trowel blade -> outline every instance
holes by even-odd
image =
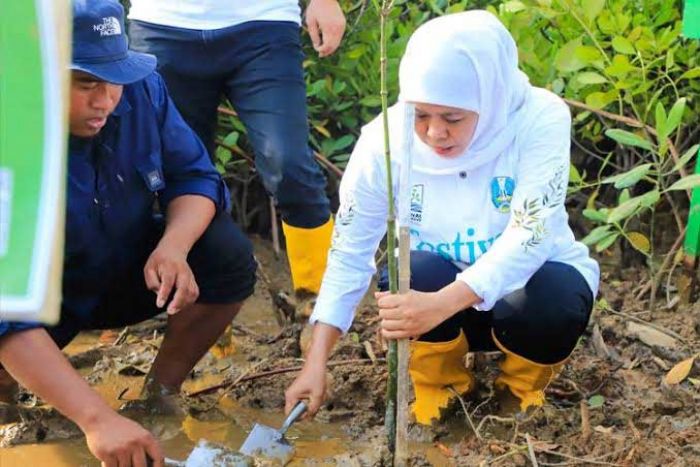
[[[179,467],[249,467],[253,465],[251,459],[247,458],[243,455],[216,444],[208,442],[204,440],[200,440],[198,444],[193,450],[185,462],[176,465]]]
[[[293,454],[294,449],[278,431],[270,427],[264,425],[256,424],[238,452],[253,457],[264,457],[273,458],[285,461],[289,459]]]

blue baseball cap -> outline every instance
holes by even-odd
[[[157,61],[153,55],[135,52],[128,50],[128,42],[124,26],[124,10],[121,4],[115,0],[73,0],[73,51],[71,69],[85,72],[109,83],[124,85],[136,82],[146,77],[155,70]]]

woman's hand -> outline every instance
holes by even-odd
[[[380,324],[383,336],[388,339],[397,339],[418,337],[433,329],[459,311],[468,308],[481,301],[467,284],[460,281],[456,281],[436,292],[422,292],[411,290],[404,294],[392,294],[388,292],[376,292],[375,296],[382,320]]]
[[[382,319],[380,324],[383,337],[390,339],[397,339],[417,337],[433,329],[450,316],[442,306],[437,293],[429,293],[411,290],[406,294],[392,294],[388,292],[376,292],[375,296],[379,310],[379,315]]]
[[[303,417],[313,417],[320,407],[326,397],[326,375],[327,363],[331,350],[342,333],[338,328],[318,321],[314,325],[306,361],[301,372],[285,392],[285,413],[289,414],[298,401],[306,399],[309,407]]]
[[[308,408],[305,417],[313,417],[319,409],[325,398],[326,386],[326,369],[325,365],[306,364],[298,376],[285,392],[285,414],[288,414],[300,400],[308,400]]]

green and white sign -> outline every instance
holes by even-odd
[[[70,11],[66,0],[0,0],[0,320],[37,320],[51,324],[58,320],[60,304],[60,286],[62,265],[66,137],[66,99],[70,37]]]
[[[700,39],[700,0],[686,0],[683,19],[683,34],[689,38]]]

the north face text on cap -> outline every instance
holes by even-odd
[[[106,36],[119,35],[122,33],[121,26],[117,18],[113,17],[106,17],[101,24],[97,24],[93,25],[93,31],[100,31],[100,36]]]

